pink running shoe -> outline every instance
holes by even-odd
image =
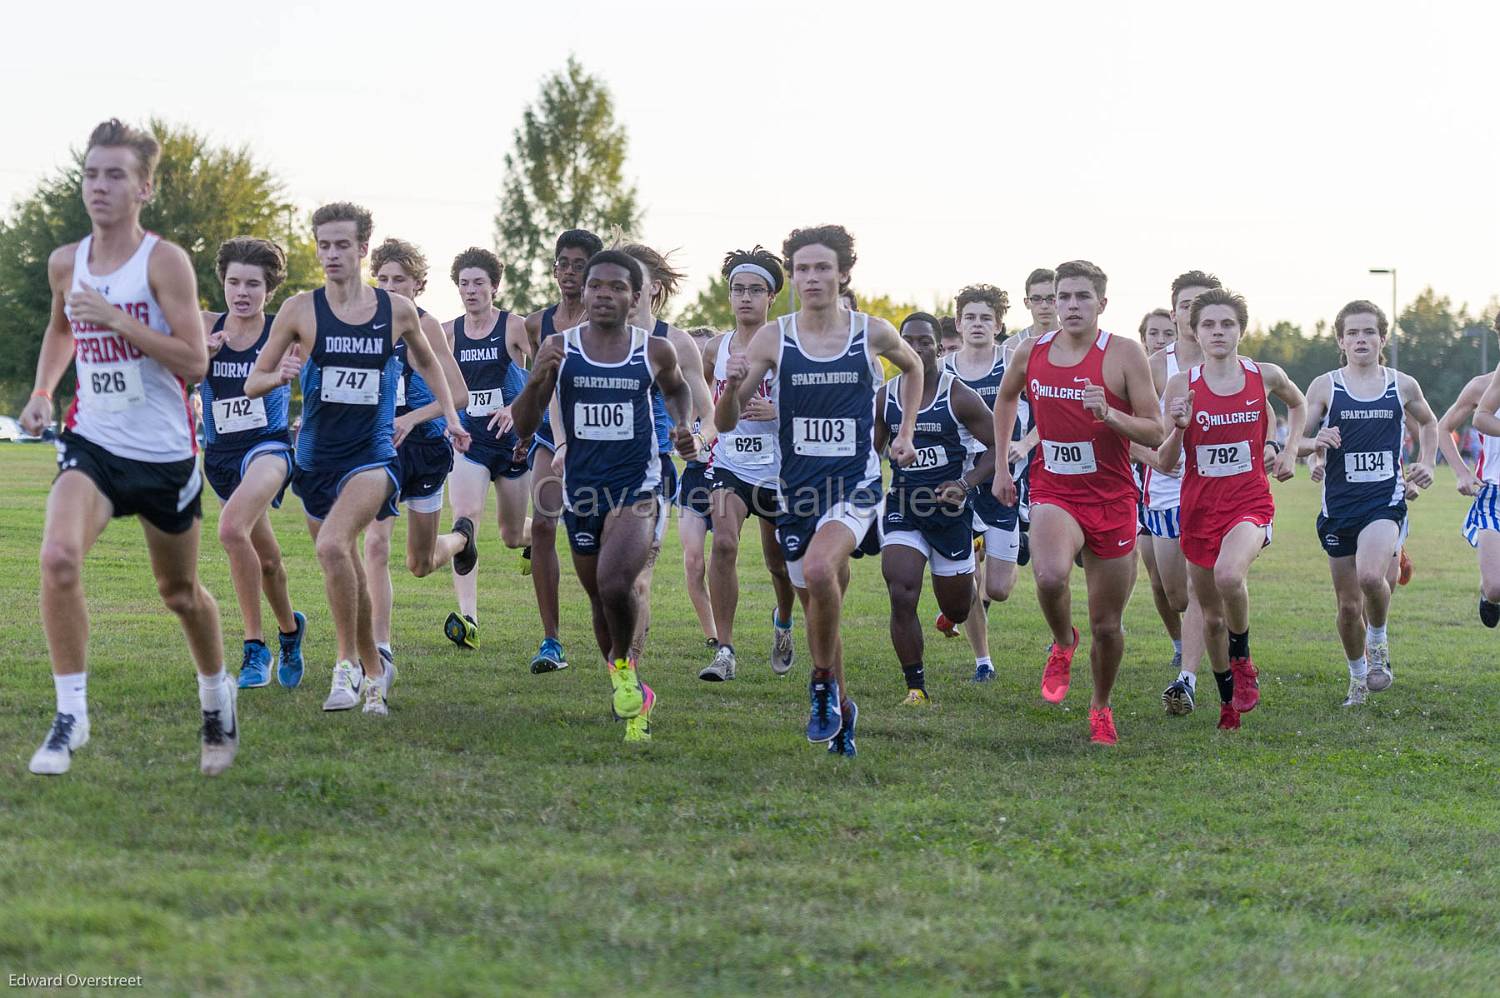
[[[1241,725],[1239,712],[1230,704],[1225,703],[1221,705],[1220,717],[1217,726],[1219,730],[1238,730]]]
[[[1091,741],[1096,744],[1112,746],[1116,745],[1118,741],[1118,735],[1113,721],[1112,710],[1108,707],[1100,709],[1090,709],[1089,718],[1091,737]]]
[[[1232,706],[1235,711],[1241,714],[1253,711],[1260,701],[1260,693],[1257,679],[1258,673],[1249,657],[1230,660],[1230,670],[1233,676],[1234,688]]]
[[[1079,633],[1076,626],[1073,630],[1073,642],[1071,646],[1063,647],[1053,643],[1050,648],[1041,683],[1041,695],[1047,702],[1055,704],[1061,703],[1065,698],[1069,689],[1071,661],[1079,643]]]

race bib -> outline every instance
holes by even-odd
[[[381,370],[368,368],[326,367],[323,369],[320,399],[325,402],[359,405],[376,405],[379,401]]]
[[[263,428],[267,426],[267,418],[263,398],[251,398],[242,396],[231,398],[213,400],[212,413],[214,429],[219,433],[233,433]]]
[[[920,471],[931,470],[943,467],[948,463],[947,450],[940,446],[929,446],[916,449],[916,458],[905,470],[910,471]]]
[[[406,407],[406,381],[405,377],[398,377],[396,384],[395,406],[398,409]]]
[[[1042,440],[1045,468],[1052,473],[1066,475],[1088,474],[1097,471],[1097,465],[1092,441],[1072,442],[1061,442]]]
[[[573,435],[583,440],[629,440],[635,436],[633,405],[627,401],[595,403],[575,402]]]
[[[774,440],[771,434],[734,435],[724,439],[731,457],[735,463],[748,466],[768,465],[774,461]]]
[[[1345,477],[1348,482],[1356,483],[1384,481],[1393,478],[1395,474],[1393,455],[1389,450],[1376,452],[1347,452],[1344,456]]]
[[[855,418],[825,418],[795,417],[793,421],[793,448],[796,455],[817,457],[834,456],[853,456],[856,452]]]
[[[1200,476],[1213,478],[1228,477],[1251,471],[1253,467],[1249,441],[1238,441],[1232,443],[1208,445],[1198,445],[1195,451],[1197,470]]]
[[[480,417],[491,415],[503,407],[502,391],[497,388],[480,390],[470,389],[469,394],[469,403],[465,410],[467,416]]]
[[[123,411],[134,405],[144,402],[145,396],[143,382],[138,362],[129,362],[92,370],[88,374],[88,381],[91,391],[91,401],[106,411],[116,412]]]

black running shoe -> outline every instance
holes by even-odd
[[[465,539],[465,547],[453,556],[453,564],[456,574],[463,576],[470,574],[474,569],[477,563],[478,555],[475,539],[475,529],[472,520],[466,517],[459,517],[454,522],[453,531],[462,535]]]

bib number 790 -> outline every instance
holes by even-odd
[[[1073,475],[1093,473],[1097,468],[1094,450],[1092,441],[1064,442],[1043,440],[1044,465],[1048,471],[1056,474]]]

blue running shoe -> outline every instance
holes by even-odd
[[[843,714],[843,726],[841,732],[830,741],[828,750],[830,754],[839,754],[849,758],[855,757],[857,753],[855,741],[855,731],[858,714],[857,704],[851,699],[847,701],[847,709]]]
[[[563,648],[559,640],[555,638],[549,637],[543,640],[536,655],[530,663],[530,672],[538,675],[566,669],[568,665]]]
[[[300,612],[293,612],[297,629],[292,635],[279,634],[280,651],[278,655],[276,672],[278,684],[288,690],[296,688],[302,680],[304,669],[302,653],[302,642],[305,635],[306,617]]]
[[[271,660],[270,652],[263,642],[246,640],[243,645],[243,658],[237,685],[239,689],[245,689],[265,687],[270,683],[269,667]]]
[[[991,663],[982,665],[977,665],[971,682],[978,683],[985,683],[995,679],[996,673]]]
[[[807,739],[813,743],[829,742],[838,735],[843,726],[843,720],[840,708],[840,690],[837,682],[831,678],[824,680],[811,680],[809,689],[811,710],[806,730]]]

